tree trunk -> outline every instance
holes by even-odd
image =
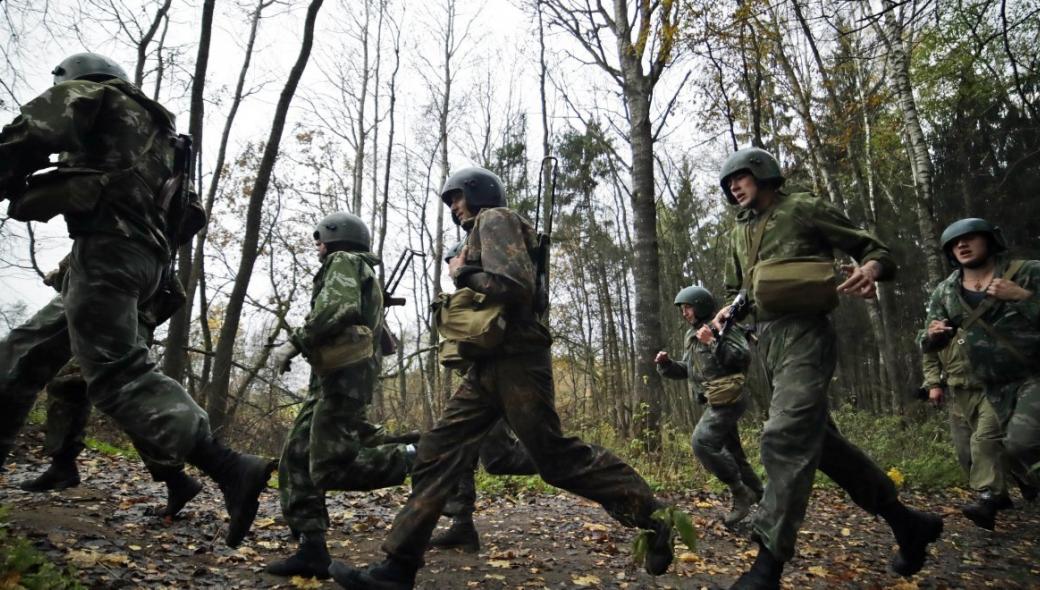
[[[247,290],[258,253],[262,209],[277,157],[289,107],[308,61],[313,43],[315,20],[324,0],[311,0],[307,10],[300,52],[280,95],[269,136],[267,140],[249,201],[246,217],[241,259],[229,297],[214,360],[213,379],[206,387],[207,409],[214,434],[219,432],[225,425],[228,396],[235,343]]]

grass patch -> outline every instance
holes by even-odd
[[[42,553],[34,548],[26,539],[15,536],[9,529],[7,522],[7,508],[0,505],[0,588],[12,588],[32,590],[84,590],[85,586],[75,580],[75,570],[58,567],[54,564]]]
[[[119,456],[135,460],[141,458],[135,448],[131,447],[126,448],[114,445],[104,441],[90,437],[86,437],[84,441],[85,446],[90,449],[105,455],[112,456]]]

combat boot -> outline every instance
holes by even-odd
[[[339,561],[334,561],[329,568],[329,572],[333,579],[342,587],[348,590],[410,590],[414,587],[417,568],[389,557],[382,562],[361,570],[353,568]]]
[[[198,495],[202,489],[202,484],[196,479],[188,475],[182,469],[169,476],[164,482],[167,488],[167,506],[157,514],[163,518],[174,518],[184,506]]]
[[[726,527],[733,527],[748,516],[753,505],[757,501],[755,492],[743,483],[737,482],[731,487],[732,499],[732,506],[731,510],[724,518],[724,523]]]
[[[444,549],[455,548],[467,553],[479,553],[480,546],[479,535],[470,514],[453,516],[452,523],[448,529],[432,537],[429,542],[429,546]]]
[[[225,505],[229,518],[229,527],[225,540],[226,544],[231,547],[237,547],[249,531],[259,506],[258,497],[266,487],[271,474],[277,466],[276,462],[257,456],[235,452],[222,445],[210,437],[199,443],[188,458],[191,463],[199,467],[203,472],[217,483],[223,495]]]
[[[898,544],[898,551],[890,563],[891,569],[902,576],[909,577],[921,570],[927,555],[927,545],[939,539],[943,529],[943,519],[937,515],[918,511],[908,508],[897,500],[881,509],[878,513],[891,527]]]
[[[783,562],[776,559],[769,550],[760,544],[758,554],[754,563],[750,569],[739,577],[729,589],[734,590],[780,590],[780,581],[784,566]]]
[[[53,490],[61,490],[79,485],[81,481],[76,463],[75,458],[59,457],[53,457],[50,466],[37,478],[23,482],[19,487],[23,490],[29,492],[41,492]]]
[[[671,524],[657,519],[653,519],[652,529],[653,533],[649,540],[649,545],[644,562],[644,568],[647,573],[655,576],[664,574],[672,563],[674,555],[672,528]]]
[[[304,533],[300,535],[299,548],[296,553],[283,560],[276,561],[268,565],[265,569],[267,573],[284,577],[299,576],[326,579],[330,576],[329,571],[331,559],[327,549],[325,535],[322,531],[310,533]]]
[[[988,493],[984,493],[979,496],[975,502],[966,505],[961,508],[961,512],[976,525],[987,530],[993,531],[995,528],[995,521],[997,513],[1001,510],[1013,506],[1009,498],[1005,495],[995,497]]]

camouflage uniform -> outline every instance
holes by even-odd
[[[998,496],[1007,495],[1007,483],[1004,476],[1006,456],[1003,445],[1003,427],[995,410],[986,398],[982,385],[973,375],[964,348],[954,340],[943,349],[924,353],[922,361],[924,380],[922,387],[926,390],[945,385],[949,405],[951,434],[959,462],[969,477],[969,484],[973,490]]]
[[[931,340],[922,333],[921,344],[925,352],[940,350],[954,340],[966,349],[969,362],[974,375],[984,385],[986,397],[1005,426],[1004,448],[1014,464],[1014,471],[1018,472],[1040,463],[1040,362],[1040,295],[1040,261],[1027,261],[1011,280],[1034,295],[1021,302],[997,301],[976,322],[946,338]],[[972,311],[961,300],[961,272],[959,268],[936,287],[929,302],[926,325],[933,320],[948,320],[951,325],[960,327]],[[1005,256],[999,256],[995,276],[1003,276],[1011,261]],[[987,330],[983,321],[1000,335],[999,339]]]
[[[739,437],[738,422],[748,406],[742,393],[739,399],[730,404],[718,405],[708,404],[693,433],[692,446],[694,453],[703,465],[723,483],[732,488],[739,482],[759,494],[762,490],[761,481],[748,462]],[[663,377],[674,379],[687,379],[693,397],[702,403],[708,403],[703,391],[711,382],[745,372],[751,360],[747,340],[739,328],[727,330],[717,355],[714,351],[714,344],[706,344],[697,339],[696,334],[702,323],[688,329],[685,338],[685,353],[682,361],[671,361],[656,368]]]
[[[489,475],[532,475],[538,473],[537,467],[522,444],[504,420],[499,420],[491,429],[480,444],[478,456],[473,458],[472,469],[466,470],[460,478],[455,492],[446,505],[443,513],[452,516],[471,516],[475,510],[476,492],[475,475],[478,461]]]
[[[766,492],[752,523],[757,539],[782,563],[793,557],[797,532],[803,522],[817,468],[821,470],[848,492],[854,502],[872,514],[898,501],[893,481],[864,453],[844,438],[830,417],[827,392],[836,364],[836,335],[826,313],[771,315],[755,310],[759,357],[763,362],[771,392],[769,415],[762,432],[761,457],[767,476]],[[777,258],[808,257],[833,258],[833,249],[843,250],[861,262],[876,261],[882,266],[882,280],[891,276],[896,267],[886,247],[872,234],[856,227],[843,213],[825,202],[804,194],[779,194],[769,210],[757,213],[752,209],[741,210],[731,237],[731,251],[726,270],[726,291],[733,296],[742,288],[745,275],[751,271],[748,259],[753,233],[763,218],[767,220],[759,251],[759,261]]]
[[[325,532],[329,524],[325,501],[325,490],[365,491],[402,484],[408,472],[405,445],[395,444],[379,445],[382,430],[367,421],[366,414],[381,367],[379,339],[375,337],[373,355],[368,359],[321,375],[312,370],[308,396],[296,418],[285,444],[279,466],[279,485],[282,511],[295,534]],[[366,325],[377,335],[382,328],[383,308],[382,292],[372,267],[380,261],[370,253],[336,251],[327,255],[315,277],[310,311],[304,325],[294,331],[291,337],[298,350],[308,356],[348,325]]]
[[[482,208],[467,238],[465,263],[455,274],[456,287],[467,287],[487,295],[488,300],[507,304],[507,325],[504,343],[495,354],[476,360],[447,404],[438,423],[422,437],[413,474],[413,492],[398,515],[383,547],[393,561],[421,567],[427,543],[447,500],[462,475],[470,469],[487,432],[504,417],[536,463],[539,473],[548,483],[600,503],[615,518],[627,526],[656,527],[651,515],[658,505],[647,483],[632,469],[609,451],[563,435],[555,405],[550,347],[551,339],[545,326],[538,321],[531,310],[535,288],[535,273],[529,252],[536,244],[532,225],[506,207]]]

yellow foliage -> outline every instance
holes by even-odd
[[[893,482],[896,486],[901,488],[903,486],[905,479],[902,473],[896,468],[892,467],[887,473],[888,476]]]

